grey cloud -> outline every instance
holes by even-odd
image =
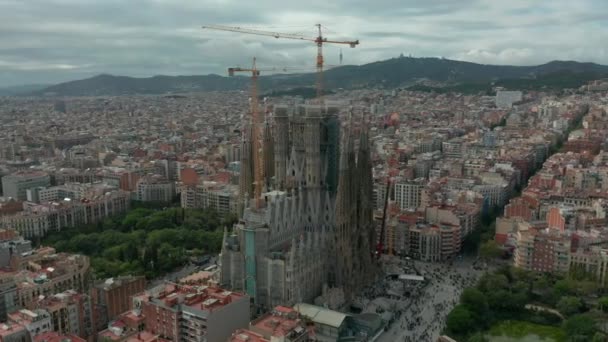
[[[401,53],[417,56],[441,56],[485,63],[512,64],[534,64],[556,59],[577,59],[608,64],[607,50],[601,48],[608,35],[608,2],[601,0],[555,0],[548,2],[477,0],[376,0],[316,0],[293,2],[270,0],[250,1],[224,0],[0,0],[0,86],[17,84],[57,82],[105,73],[137,76],[216,73],[223,74],[228,66],[248,64],[255,55],[262,65],[275,67],[304,66],[312,68],[316,52],[314,45],[303,42],[201,30],[200,25],[215,23],[288,32],[301,32],[312,37],[315,23],[321,22],[329,27],[324,32],[333,39],[358,38],[362,44],[355,49],[343,47],[344,63],[359,64],[396,56]],[[338,64],[339,47],[329,45],[325,48],[327,64]]]
[[[437,42],[444,42],[449,41],[453,39],[452,37],[435,35],[423,34],[410,33],[404,32],[397,32],[375,31],[367,32],[363,34],[365,37],[376,38],[385,38],[390,37],[397,38],[408,39]]]

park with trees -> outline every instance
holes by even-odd
[[[57,251],[83,254],[90,257],[94,276],[98,279],[128,274],[143,275],[150,279],[160,276],[188,263],[189,258],[210,254],[215,254],[220,251],[223,235],[223,227],[231,227],[236,220],[233,215],[223,216],[210,209],[197,209],[165,208],[161,209],[137,208],[123,215],[107,219],[96,224],[66,229],[51,234],[42,241],[42,245],[55,247]]]
[[[445,333],[460,341],[491,341],[491,336],[506,336],[514,338],[522,338],[532,334],[549,341],[608,341],[608,336],[605,332],[608,327],[608,298],[604,289],[599,288],[596,282],[583,277],[561,276],[534,273],[509,266],[502,266],[494,271],[484,274],[476,286],[464,290],[460,298],[459,304],[448,314]]]

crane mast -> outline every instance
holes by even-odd
[[[316,66],[317,77],[316,78],[316,94],[319,101],[322,102],[323,92],[323,68],[324,64],[323,51],[323,44],[327,43],[332,44],[344,44],[354,48],[359,44],[359,40],[345,41],[329,40],[322,35],[322,24],[316,24],[318,35],[317,37],[310,37],[294,34],[273,32],[222,25],[206,25],[201,27],[204,29],[211,29],[215,30],[233,32],[264,36],[268,36],[276,38],[281,38],[298,40],[311,41],[315,43],[317,47]]]
[[[233,77],[236,72],[247,72],[251,73],[250,100],[250,105],[252,141],[252,153],[254,177],[254,197],[253,195],[255,209],[258,209],[262,207],[263,166],[263,149],[262,124],[259,112],[258,91],[258,87],[257,83],[260,72],[256,66],[256,59],[254,56],[251,68],[239,68],[241,67],[228,68],[228,75]]]

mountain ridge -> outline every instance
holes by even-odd
[[[492,65],[438,58],[429,58],[398,57],[361,65],[346,65],[326,70],[324,76],[324,84],[327,88],[398,87],[413,84],[418,80],[424,79],[453,85],[465,83],[482,83],[508,79],[532,79],[556,73],[570,73],[584,76],[581,81],[608,76],[608,66],[587,62],[565,61],[552,61],[544,64],[531,66]],[[87,79],[65,82],[30,92],[26,95],[73,96],[103,96],[149,94],[164,94],[206,91],[246,90],[249,84],[249,78],[244,76],[228,77],[215,74],[170,76],[162,75],[140,78],[103,73]],[[314,86],[316,79],[315,73],[302,73],[298,74],[276,74],[259,77],[259,87],[264,91]]]
[[[12,96],[21,94],[28,93],[44,89],[53,85],[47,84],[24,84],[26,85],[8,86],[4,87],[0,87],[0,96]]]

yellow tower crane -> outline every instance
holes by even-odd
[[[263,135],[263,118],[259,111],[258,88],[258,80],[261,71],[276,72],[281,71],[285,72],[289,71],[304,70],[308,70],[305,68],[272,68],[258,69],[256,63],[256,58],[253,57],[252,68],[232,67],[228,68],[228,75],[233,76],[238,72],[251,73],[250,100],[251,130],[252,132],[252,148],[254,192],[253,196],[255,208],[258,209],[262,207],[262,189],[264,182],[264,164]]]
[[[220,25],[206,25],[201,27],[204,29],[210,29],[217,30],[264,36],[270,36],[276,38],[280,38],[310,41],[314,42],[317,46],[316,67],[317,76],[316,87],[317,98],[322,102],[323,90],[323,70],[324,62],[322,44],[344,44],[348,45],[352,48],[354,48],[359,44],[359,40],[347,41],[329,40],[322,35],[322,24],[316,24],[318,31],[318,37],[308,37],[295,34],[281,33],[236,27]]]
[[[232,67],[227,69],[229,76],[234,76],[236,72],[246,72],[251,73],[250,102],[251,128],[252,134],[251,138],[252,146],[252,154],[254,174],[254,204],[256,209],[261,208],[262,204],[261,196],[263,181],[263,148],[262,125],[261,118],[259,114],[258,92],[257,81],[261,71],[257,69],[256,63],[256,59],[254,56],[251,68]]]

